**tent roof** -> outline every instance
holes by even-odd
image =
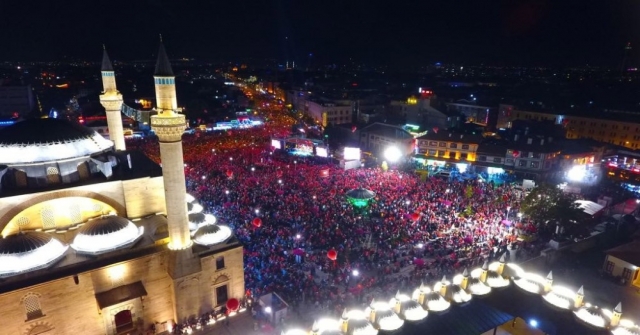
[[[576,200],[575,202],[583,212],[589,215],[594,215],[600,211],[605,207],[595,202],[594,202],[586,200]]]

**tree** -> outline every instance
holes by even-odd
[[[545,184],[540,184],[529,193],[522,202],[521,211],[537,224],[541,226],[547,226],[549,229],[551,225],[556,224],[566,228],[573,222],[578,222],[584,219],[584,214],[571,195],[566,194],[561,190],[553,185]]]

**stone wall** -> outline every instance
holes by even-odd
[[[164,183],[162,177],[147,177],[138,179],[122,181],[125,203],[127,210],[127,214],[129,218],[137,218],[158,213],[166,213],[164,190]]]
[[[44,201],[69,197],[79,197],[90,198],[105,203],[114,208],[118,215],[130,218],[137,218],[158,213],[165,213],[164,185],[162,177],[146,177],[132,180],[107,182],[53,191],[0,198],[0,232],[11,222],[14,217],[26,209]],[[7,233],[14,233],[18,231],[18,227],[8,227]]]

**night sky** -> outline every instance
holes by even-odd
[[[428,64],[434,62],[454,62],[520,65],[579,65],[592,64],[616,67],[621,62],[624,44],[629,40],[635,47],[631,58],[640,58],[640,0],[424,0],[418,1],[386,0],[159,0],[66,1],[2,0],[0,4],[0,60],[48,60],[77,59],[93,60],[100,58],[101,44],[105,43],[113,59],[135,60],[152,58],[157,48],[158,33],[162,33],[170,57],[192,57],[202,59],[263,58],[267,57],[294,60],[305,66],[311,52],[313,63],[344,62],[350,59],[380,64]]]

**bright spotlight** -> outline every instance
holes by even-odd
[[[355,277],[359,276],[359,271],[356,269],[352,271],[353,276]]]
[[[529,325],[532,327],[537,328],[538,324],[538,321],[534,319],[532,319],[529,321]]]
[[[269,314],[273,311],[272,310],[271,307],[267,306],[265,309],[265,312]]]
[[[299,234],[297,234],[296,237],[296,239],[300,239],[301,235]]]
[[[567,173],[567,179],[571,181],[583,181],[586,175],[586,170],[585,166],[573,166]]]
[[[387,148],[384,153],[384,157],[389,161],[393,163],[397,162],[401,157],[402,156],[402,152],[397,147],[393,146]]]

